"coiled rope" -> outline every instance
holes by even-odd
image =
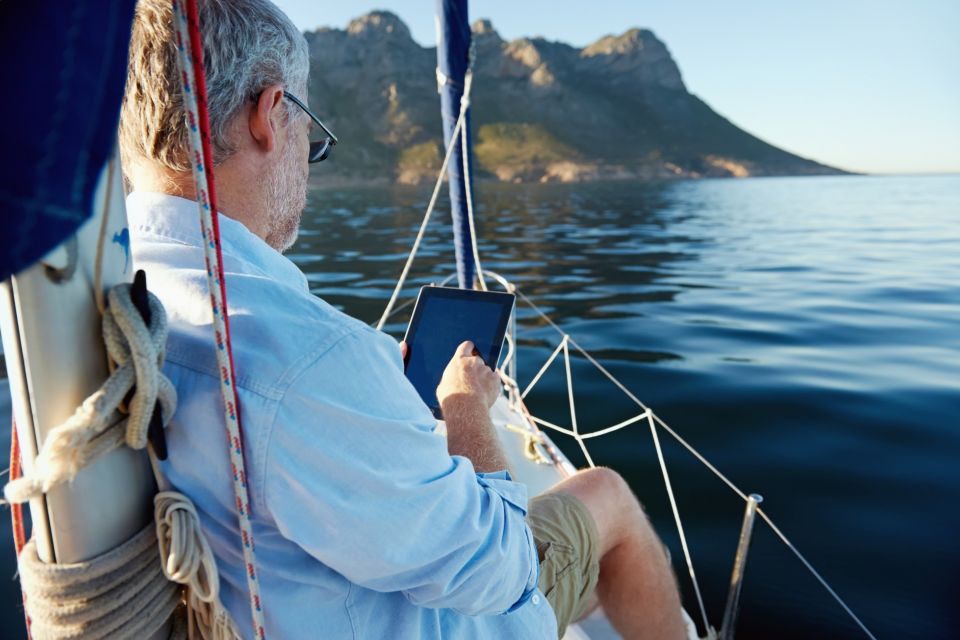
[[[181,599],[180,588],[165,578],[158,565],[155,528],[151,523],[126,542],[102,555],[84,562],[67,564],[44,563],[38,556],[34,538],[29,541],[18,558],[22,589],[27,595],[31,620],[31,633],[34,638],[56,640],[118,638],[145,638],[159,630],[171,616]]]
[[[176,404],[176,393],[170,381],[158,371],[163,362],[167,331],[166,313],[155,296],[149,295],[151,318],[150,326],[145,325],[130,296],[131,284],[122,284],[109,291],[107,312],[103,317],[102,335],[110,358],[118,366],[101,387],[86,399],[71,417],[48,433],[29,473],[8,483],[4,489],[5,498],[12,503],[22,503],[38,497],[65,481],[73,479],[80,470],[92,461],[125,443],[133,449],[143,449],[147,443],[147,430],[155,403],[160,402],[162,420],[166,423],[173,414]],[[134,385],[136,390],[129,404],[129,416],[116,420],[116,412]]]
[[[150,457],[160,491],[155,498],[155,521],[124,543],[95,558],[77,563],[44,563],[39,558],[34,539],[25,544],[17,559],[33,637],[55,640],[146,637],[162,627],[182,601],[186,601],[185,616],[175,616],[171,637],[219,640],[239,637],[219,599],[219,582],[215,559],[200,528],[196,510],[189,498],[171,489],[151,450]],[[171,419],[176,407],[176,392],[169,380],[161,373],[167,334],[167,316],[158,299],[149,293],[150,324],[146,325],[131,298],[132,285],[122,284],[110,289],[101,330],[114,371],[99,389],[89,396],[69,419],[49,432],[28,475],[10,480],[3,491],[7,500],[15,505],[40,496],[61,483],[73,479],[84,466],[124,444],[140,450],[147,446],[147,428],[155,405],[159,402],[163,426]],[[121,403],[132,389],[128,416],[120,416]]]

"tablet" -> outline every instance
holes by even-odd
[[[421,288],[404,340],[408,346],[405,368],[406,375],[436,417],[441,418],[436,392],[443,373],[459,345],[466,340],[473,342],[485,363],[494,370],[498,363],[515,298],[513,294],[431,286]]]

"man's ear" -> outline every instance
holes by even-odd
[[[248,125],[251,136],[259,150],[266,153],[273,151],[277,142],[277,134],[284,120],[285,111],[283,91],[283,85],[275,84],[267,87],[260,94],[250,112]]]

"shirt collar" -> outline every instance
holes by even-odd
[[[134,237],[146,234],[196,247],[203,247],[203,241],[196,202],[176,196],[154,192],[134,191],[127,196],[126,205],[129,228]],[[294,284],[308,290],[307,278],[293,262],[271,247],[240,222],[220,213],[218,217],[222,252],[249,264],[267,276],[287,284]]]

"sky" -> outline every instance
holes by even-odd
[[[667,45],[680,69],[687,88],[741,128],[790,152],[848,170],[871,173],[925,173],[960,172],[960,0],[915,0],[911,2],[883,0],[590,0],[473,0],[469,19],[488,18],[504,39],[539,36],[581,47],[607,34],[617,34],[635,26],[649,28]],[[274,0],[303,31],[325,25],[343,29],[351,19],[374,9],[391,10],[407,23],[415,40],[425,46],[434,46],[434,3],[428,0],[350,0]]]

